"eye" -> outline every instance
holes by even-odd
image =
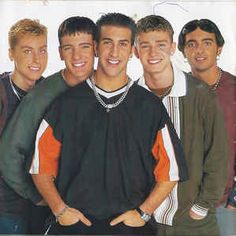
[[[46,54],[47,53],[47,49],[41,49],[40,52],[40,54]]]
[[[31,54],[32,52],[32,50],[28,49],[24,50],[24,53],[27,54]]]
[[[210,41],[206,41],[205,40],[204,45],[208,47],[212,45],[212,42]]]
[[[189,48],[192,49],[192,48],[196,48],[196,43],[194,42],[189,42],[185,45]]]
[[[127,47],[128,43],[124,42],[120,42],[120,46],[125,47]]]
[[[91,45],[88,45],[86,44],[81,46],[83,47],[81,48],[86,49],[91,48]]]
[[[73,48],[70,46],[64,46],[61,48],[65,51],[69,51]]]
[[[163,43],[162,43],[157,46],[161,49],[165,49],[167,45]]]

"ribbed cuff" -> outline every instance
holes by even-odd
[[[205,217],[207,216],[208,212],[209,209],[207,208],[202,207],[196,204],[194,204],[191,209],[194,213],[200,216]]]

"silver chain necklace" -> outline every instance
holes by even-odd
[[[90,79],[91,82],[93,91],[95,96],[97,100],[106,110],[106,112],[110,112],[110,110],[116,107],[124,100],[128,93],[131,83],[132,80],[128,77],[128,82],[126,86],[126,88],[124,92],[119,99],[115,102],[110,104],[106,104],[102,99],[97,91],[94,78],[92,75]]]
[[[220,82],[222,74],[222,71],[219,67],[219,70],[217,80],[215,84],[213,85],[211,89],[214,91],[216,90]]]
[[[17,91],[14,85],[13,86],[12,78],[12,74],[9,74],[10,85],[14,93],[15,94],[19,101],[24,97],[24,95]]]

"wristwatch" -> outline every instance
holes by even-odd
[[[136,209],[140,215],[141,216],[141,220],[142,219],[146,222],[147,222],[151,219],[151,215],[142,211],[139,207],[137,208]]]

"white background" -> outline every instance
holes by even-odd
[[[174,39],[177,40],[179,32],[184,24],[193,19],[207,18],[213,20],[219,27],[224,37],[226,42],[218,64],[223,69],[228,71],[235,75],[236,73],[236,1],[164,1],[136,1],[132,0],[120,1],[98,1],[90,0],[84,1],[76,0],[72,1],[38,0],[14,0],[16,1],[0,0],[0,7],[0,72],[9,71],[13,70],[13,64],[8,57],[8,30],[18,19],[26,18],[39,19],[41,23],[48,27],[48,47],[49,57],[48,66],[44,74],[46,76],[55,72],[64,67],[64,65],[60,60],[58,52],[58,46],[57,31],[58,27],[63,20],[68,17],[77,15],[91,17],[95,22],[101,14],[109,12],[120,12],[128,15],[137,20],[149,14],[158,14],[168,19],[173,26],[175,32]],[[128,66],[128,73],[133,79],[137,79],[142,73],[141,65],[137,59],[133,57]],[[184,61],[181,53],[177,50],[172,59],[185,71],[189,70],[188,64]]]

